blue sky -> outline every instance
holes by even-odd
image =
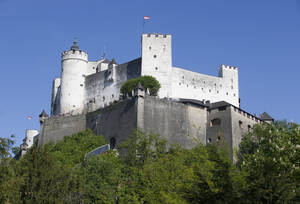
[[[39,129],[38,115],[44,108],[49,114],[50,106],[52,79],[60,75],[60,55],[62,51],[69,49],[74,38],[77,37],[80,48],[88,52],[90,60],[96,60],[102,55],[105,46],[108,58],[115,57],[118,63],[122,63],[140,56],[140,37],[142,30],[142,18],[147,15],[151,18],[145,26],[145,33],[169,33],[173,35],[173,65],[185,68],[194,71],[211,75],[217,75],[217,69],[220,64],[239,66],[239,80],[241,103],[241,108],[251,113],[261,113],[265,111],[278,120],[287,119],[300,124],[300,77],[300,0],[251,0],[246,1],[236,0],[191,0],[187,1],[171,0],[80,0],[53,0],[49,1],[33,0],[0,0],[0,67],[1,71],[0,90],[0,137],[6,137],[15,134],[19,145],[22,141],[26,129]],[[34,116],[31,121],[26,118],[30,115]]]

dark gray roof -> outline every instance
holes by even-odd
[[[70,49],[70,50],[79,51],[80,49],[78,46],[76,41],[74,39],[73,44]]]
[[[268,113],[264,112],[260,115],[260,118],[263,120],[274,120]]]
[[[204,102],[199,100],[193,99],[189,99],[181,98],[180,97],[179,102],[187,104],[191,104],[200,106],[209,107],[210,104],[208,104],[202,103]]]
[[[42,113],[38,116],[41,117],[49,117],[47,113],[46,113],[44,109],[43,109]]]
[[[209,108],[212,109],[216,109],[217,108],[227,106],[225,107],[230,106],[234,106],[229,103],[225,101],[218,101],[220,102],[211,103]]]

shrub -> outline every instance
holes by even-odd
[[[141,77],[133,79],[131,79],[122,84],[120,91],[124,96],[127,95],[132,96],[132,91],[137,87],[139,82],[141,83],[141,84],[144,88],[149,90],[151,96],[156,96],[161,86],[159,82],[155,77],[149,76],[141,76]]]

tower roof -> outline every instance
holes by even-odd
[[[46,113],[44,109],[43,109],[42,113],[38,116],[41,117],[49,117],[47,113]]]
[[[264,112],[260,115],[260,118],[263,120],[274,120],[268,113]]]
[[[78,45],[77,46],[77,41],[75,40],[74,39],[73,44],[70,49],[70,50],[79,51],[80,49]]]
[[[115,59],[113,58],[111,62],[108,64],[111,65],[113,64],[118,65]]]

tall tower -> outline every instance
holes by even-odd
[[[161,83],[161,88],[158,94],[160,98],[167,97],[172,97],[171,88],[171,80],[172,58],[171,35],[153,34],[142,34],[142,68],[141,75],[149,75],[154,77]]]
[[[83,112],[84,108],[84,82],[85,78],[84,77],[87,69],[88,59],[88,54],[85,52],[79,49],[76,41],[74,41],[73,44],[69,50],[62,53],[61,66],[61,82],[60,109],[60,113],[64,114],[68,113],[73,114],[79,114]]]

